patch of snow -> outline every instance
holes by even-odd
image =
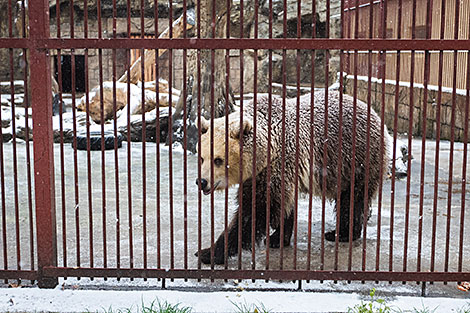
[[[2,124],[5,123],[9,123],[11,120],[11,109],[6,107],[1,107],[1,116]]]
[[[194,312],[232,312],[236,311],[235,304],[261,304],[272,312],[346,312],[348,308],[361,303],[361,297],[356,294],[344,293],[324,293],[281,291],[246,291],[241,288],[236,291],[208,292],[161,290],[128,291],[108,290],[62,290],[60,286],[50,290],[31,288],[15,288],[3,289],[0,293],[0,312],[21,312],[34,310],[40,312],[102,312],[106,310],[130,309],[132,313],[137,311],[139,307],[148,306],[159,301],[165,301],[171,304],[178,304],[182,307],[191,307]],[[406,297],[398,297],[386,302],[389,306],[406,310],[420,309],[426,307],[434,312],[449,312],[464,307],[468,301],[464,299],[434,298]]]
[[[2,134],[13,134],[12,129],[12,128],[13,127],[10,126],[2,128]]]
[[[11,104],[11,95],[9,94],[1,94],[0,96],[0,100],[2,104],[3,105],[10,106]],[[14,103],[17,104],[22,104],[23,102],[23,94],[15,94],[13,98]]]
[[[13,81],[14,85],[19,85],[23,86],[24,85],[24,81],[22,80],[17,80]],[[0,82],[0,86],[10,86],[11,82],[9,81],[2,81],[4,82]]]

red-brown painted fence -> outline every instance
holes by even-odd
[[[170,39],[149,39],[159,35],[158,2],[154,4],[154,29],[146,30],[143,8],[139,15],[140,35],[136,36],[131,26],[137,19],[130,0],[126,7],[124,38],[118,35],[117,4],[114,0],[110,22],[104,24],[101,9],[91,19],[87,1],[83,3],[83,16],[77,17],[72,0],[55,6],[56,22],[49,20],[49,0],[28,1],[28,18],[22,0],[22,36],[14,37],[13,3],[9,2],[9,37],[0,38],[0,49],[10,53],[9,67],[12,128],[16,128],[15,107],[15,75],[22,71],[26,104],[31,102],[34,140],[27,134],[20,162],[15,130],[10,144],[0,132],[1,251],[3,261],[0,280],[36,280],[40,287],[54,287],[60,277],[112,277],[182,279],[332,280],[446,282],[470,281],[468,226],[469,186],[467,181],[470,83],[470,30],[462,28],[459,4],[468,11],[470,2],[456,0],[450,13],[440,12],[441,36],[430,36],[436,18],[432,7],[439,0],[339,1],[340,23],[339,36],[330,35],[331,2],[325,1],[325,38],[317,38],[316,19],[321,6],[313,1],[310,38],[302,37],[302,1],[298,1],[296,32],[288,35],[287,14],[282,15],[283,34],[275,39],[273,33],[273,1],[269,0],[268,34],[259,35],[259,0],[254,0],[254,34],[251,39],[243,36],[246,23],[240,13],[240,38],[231,37],[231,20],[227,18],[226,37],[215,37],[215,9],[212,13],[212,37],[201,38],[200,0],[196,4],[196,29],[193,39],[186,30],[187,2],[183,0],[183,38],[172,38],[173,2],[169,3],[168,20]],[[313,94],[317,72],[323,71],[324,81],[328,83],[334,55],[339,55],[338,80],[341,100],[348,80],[352,80],[351,95],[372,107],[373,100],[385,130],[386,113],[390,115],[394,149],[390,184],[381,180],[372,225],[364,225],[362,242],[325,242],[328,205],[325,186],[315,214],[312,191],[301,203],[296,180],[293,247],[285,247],[282,239],[279,250],[269,249],[270,183],[267,187],[266,241],[250,251],[242,250],[241,212],[238,217],[238,256],[224,261],[223,266],[215,266],[213,248],[210,266],[204,266],[192,253],[214,244],[216,232],[228,226],[230,206],[228,186],[219,199],[212,193],[207,202],[200,191],[190,193],[194,177],[201,178],[201,160],[188,152],[188,129],[183,127],[183,153],[173,151],[171,135],[168,149],[146,144],[147,132],[145,116],[142,112],[142,144],[134,143],[129,130],[120,151],[117,146],[116,82],[121,75],[116,68],[129,69],[133,49],[168,49],[168,61],[163,65],[156,52],[154,72],[157,86],[162,68],[166,68],[171,105],[175,68],[181,65],[182,82],[188,79],[188,54],[196,49],[196,61],[197,111],[196,125],[201,137],[201,79],[209,77],[212,86],[210,120],[215,119],[215,50],[225,51],[225,94],[228,100],[232,81],[239,78],[239,92],[244,95],[245,72],[253,70],[253,94],[257,97],[262,65],[256,56],[250,69],[245,52],[254,50],[255,55],[264,50],[268,53],[268,95],[273,96],[273,52],[281,51],[283,113],[285,117],[287,90],[287,52],[295,51],[296,83],[295,96],[301,96],[301,66],[311,66],[309,86]],[[71,55],[72,146],[76,147],[80,117],[86,120],[86,135],[89,144],[92,130],[90,123],[90,75],[102,88],[105,80],[113,81],[114,110],[113,119],[114,150],[104,151],[105,116],[101,113],[101,151],[91,151],[90,143],[84,152],[70,147],[65,134],[64,109],[60,106],[58,138],[54,138],[51,87],[51,56]],[[396,83],[407,82],[408,86],[404,141],[408,146],[406,183],[396,181],[395,168],[402,91],[400,87],[385,93],[390,84],[382,77]],[[75,90],[78,55],[84,56],[86,113],[83,117],[75,111],[79,96]],[[62,64],[58,62],[56,73],[60,101],[64,101]],[[449,142],[441,143],[441,121],[449,118]],[[235,77],[230,62],[230,52],[239,50],[239,68]],[[450,99],[444,112],[443,78],[445,74]],[[157,108],[155,142],[160,143],[160,112]],[[14,55],[22,50],[23,68],[15,68]],[[168,107],[168,132],[172,132],[174,107]],[[426,11],[419,14],[425,25],[416,25],[417,2]],[[61,7],[68,8],[68,30],[64,30]],[[211,73],[201,73],[201,62],[211,61]],[[309,51],[311,64],[301,64],[301,53]],[[251,244],[255,246],[255,219],[252,213]],[[324,54],[323,68],[316,68],[316,55]],[[253,186],[251,212],[256,213],[256,190]],[[463,133],[456,149],[456,122]],[[307,217],[299,218],[297,209],[306,206]],[[201,60],[202,50],[210,50],[210,60]],[[444,54],[452,57],[452,66],[444,66]],[[126,126],[131,129],[131,112],[128,104]],[[186,98],[189,86],[182,84],[181,96]],[[284,210],[281,210],[281,238],[284,231]],[[97,58],[97,69],[90,69],[91,58]],[[424,27],[424,38],[415,35],[419,27]],[[299,148],[296,153],[296,177],[299,170]],[[396,196],[399,188],[405,189],[403,200]],[[394,32],[386,32],[389,21],[394,23]],[[429,143],[429,126],[434,130],[433,142]],[[417,64],[417,54],[424,54],[424,62]],[[189,113],[185,104],[182,114],[185,122]],[[130,87],[127,83],[127,103],[131,102]],[[393,6],[393,17],[387,14],[387,6]],[[446,29],[453,29],[453,36],[444,36]],[[272,152],[268,146],[267,159],[270,165]],[[288,12],[287,1],[283,1],[283,13]],[[74,30],[82,22],[83,34]],[[419,102],[415,85],[421,85]],[[313,148],[308,167],[313,168]],[[118,53],[123,55],[124,64],[119,64]],[[226,142],[228,138],[228,118],[226,114]],[[146,72],[145,63],[141,62],[141,74]],[[51,25],[57,30],[57,35],[50,34]],[[29,120],[29,110],[25,108],[25,121]],[[370,149],[371,139],[368,135],[366,150]],[[102,29],[112,24],[110,34]],[[285,137],[285,119],[280,126]],[[251,167],[255,170],[257,149]],[[322,155],[325,173],[327,155]],[[414,129],[417,117],[420,121],[418,130]],[[273,175],[268,165],[267,180]],[[240,187],[239,202],[245,196]],[[280,156],[285,160],[285,144]],[[240,112],[246,101],[241,97]],[[235,10],[227,0],[228,11]],[[260,132],[255,120],[254,133]],[[142,109],[146,100],[142,91]],[[416,130],[422,138],[412,136]],[[366,182],[370,170],[366,165]],[[300,102],[296,101],[298,116]],[[243,11],[243,0],[238,6]]]

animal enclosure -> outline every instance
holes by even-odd
[[[20,1],[16,7],[10,0],[1,14],[6,14],[0,35],[0,71],[7,79],[0,84],[1,107],[0,160],[0,279],[37,281],[39,287],[55,287],[60,277],[193,279],[221,280],[225,279],[351,281],[453,282],[470,281],[470,203],[468,139],[470,114],[470,31],[468,21],[470,1],[409,0],[289,1],[270,0],[232,1],[112,1]],[[266,111],[256,107],[260,99],[266,99]],[[366,196],[376,183],[378,191],[370,197]],[[237,156],[236,162],[229,163],[229,153]],[[239,126],[234,133],[228,122]],[[286,232],[293,236],[284,242]]]

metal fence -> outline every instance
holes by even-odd
[[[470,32],[465,21],[470,1],[407,0],[385,1],[257,1],[196,1],[194,29],[188,23],[189,4],[184,0],[181,7],[146,1],[30,1],[22,0],[17,10],[10,0],[7,5],[6,36],[0,38],[0,50],[9,62],[0,65],[9,76],[0,90],[2,98],[0,145],[1,209],[1,280],[36,280],[41,287],[55,287],[59,277],[103,277],[213,279],[458,282],[470,280],[468,227],[469,219],[468,149],[470,82]],[[235,180],[241,185],[237,192],[227,185],[215,194],[217,176],[225,182]],[[147,114],[146,86],[154,85],[154,111]],[[232,137],[229,123],[243,124],[249,119],[249,130],[242,128]],[[133,73],[142,79],[151,72],[156,81],[143,81],[134,88]],[[397,160],[405,164],[406,179],[397,179]],[[192,144],[201,154],[190,153],[191,139],[204,137],[208,140]],[[441,37],[432,36],[436,19],[440,17]],[[133,65],[131,54],[137,48],[143,58]],[[130,112],[137,96],[141,113]],[[227,114],[233,101],[239,113]],[[92,148],[93,136],[101,146],[96,152]],[[85,138],[85,150],[78,149],[80,138]],[[400,148],[399,138],[407,147],[406,155]],[[123,147],[119,149],[120,133],[124,135]],[[112,150],[104,150],[109,136]],[[373,192],[376,184],[377,196],[363,196]],[[53,102],[60,104],[53,116]],[[230,163],[232,153],[241,157]],[[181,149],[174,146],[173,141],[181,141]],[[237,21],[230,20],[237,10]],[[239,94],[231,100],[233,89]],[[171,135],[179,129],[180,137]],[[164,138],[169,146],[159,144]],[[70,95],[64,92],[69,83]]]

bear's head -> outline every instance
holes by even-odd
[[[242,124],[240,121],[240,116],[239,112],[234,112],[229,115],[228,127],[226,127],[226,118],[222,117],[213,120],[213,144],[211,144],[211,122],[201,117],[201,150],[198,152],[201,159],[201,175],[200,180],[196,181],[205,195],[209,194],[215,190],[222,190],[240,182],[240,134],[243,138],[242,181],[243,182],[252,176],[252,159],[251,155],[252,147],[252,120],[244,115]],[[211,178],[211,168],[213,168],[213,181]],[[213,155],[211,155],[211,146],[213,146]],[[228,179],[226,176],[226,166],[228,173]]]

